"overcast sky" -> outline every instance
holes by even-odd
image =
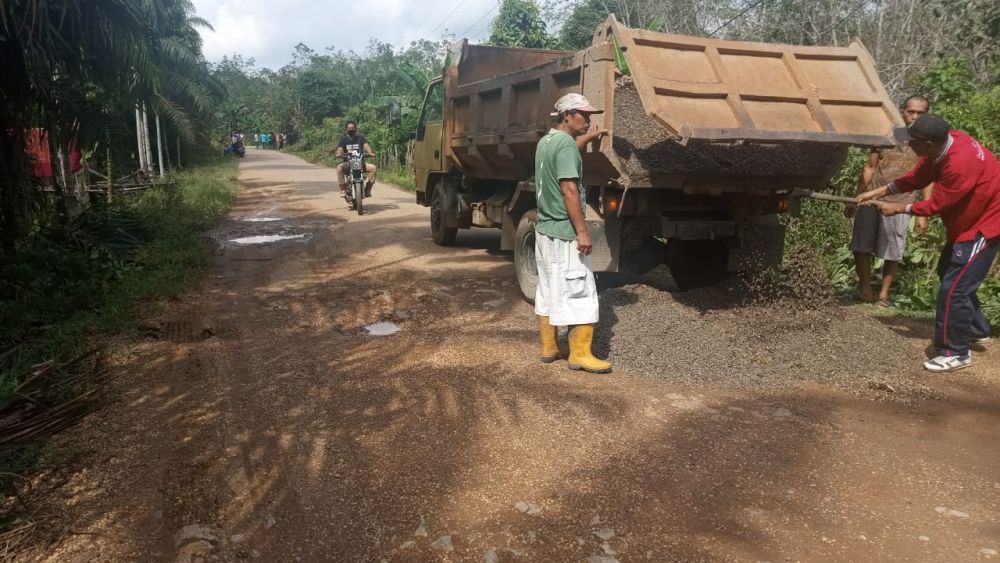
[[[481,39],[489,35],[489,24],[496,13],[497,0],[369,0],[346,2],[331,2],[327,0],[193,0],[198,15],[211,23],[216,31],[201,30],[206,58],[214,63],[224,55],[241,54],[255,59],[258,67],[278,68],[291,61],[294,46],[301,42],[318,52],[331,46],[341,50],[362,52],[372,37],[399,47],[421,38],[440,40],[445,32],[473,39]]]

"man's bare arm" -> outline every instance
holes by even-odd
[[[579,150],[582,151],[586,148],[587,144],[608,134],[607,130],[602,129],[594,124],[588,132],[574,139]]]
[[[878,166],[879,158],[879,153],[873,149],[869,154],[869,156],[862,169],[859,179],[857,194],[861,194],[868,190]],[[856,211],[856,207],[852,206],[845,206],[844,211],[844,216],[851,219]]]
[[[592,250],[592,244],[582,210],[582,206],[577,185],[578,179],[560,179],[560,189],[567,212],[571,222],[577,235],[578,250],[585,255],[589,255]]]
[[[861,176],[859,179],[858,194],[862,193],[871,189],[870,185],[878,168],[879,160],[879,153],[876,151],[871,151],[867,160],[862,170]]]

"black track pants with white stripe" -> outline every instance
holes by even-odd
[[[988,240],[980,233],[974,241],[951,243],[943,249],[938,268],[941,284],[937,299],[934,344],[939,355],[950,356],[961,356],[968,353],[971,340],[990,336],[990,326],[981,309],[977,291],[987,275],[1000,247],[1000,237]]]

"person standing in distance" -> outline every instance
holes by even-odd
[[[904,142],[921,158],[914,169],[884,186],[857,196],[858,204],[877,206],[882,215],[889,217],[905,213],[918,216],[940,215],[947,232],[947,243],[943,249],[938,267],[941,284],[937,298],[934,343],[938,356],[924,363],[925,369],[936,372],[953,371],[971,365],[971,344],[985,345],[989,340],[991,328],[981,309],[977,293],[1000,249],[1000,163],[992,153],[966,133],[952,129],[943,118],[927,114],[895,132],[897,140]],[[932,182],[936,182],[931,199],[914,203],[899,203],[880,201],[887,194],[912,192]]]
[[[583,182],[583,168],[580,150],[589,141],[607,133],[600,130],[590,131],[590,115],[604,111],[593,107],[583,95],[574,93],[563,96],[555,104],[556,125],[537,144],[535,158],[535,175],[538,221],[535,227],[535,257],[538,274],[538,283],[535,296],[535,312],[539,320],[543,362],[550,363],[563,356],[557,345],[557,326],[569,326],[569,368],[594,373],[610,373],[612,364],[592,356],[594,328],[599,316],[597,291],[591,260],[592,243],[585,221],[586,194]]]

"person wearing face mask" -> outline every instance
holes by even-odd
[[[535,227],[535,255],[538,277],[535,299],[535,312],[538,317],[542,347],[541,361],[548,363],[566,356],[557,346],[556,333],[558,326],[570,326],[568,359],[570,369],[599,373],[610,373],[611,363],[594,357],[591,350],[595,325],[598,320],[598,298],[591,260],[592,243],[585,220],[586,193],[583,182],[581,149],[590,141],[607,133],[601,129],[591,130],[590,115],[604,111],[595,108],[581,94],[566,94],[555,103],[556,125],[537,143],[535,159],[535,179],[538,221]]]
[[[936,372],[953,371],[971,365],[971,345],[986,346],[992,330],[982,311],[976,292],[987,275],[1000,247],[1000,163],[995,156],[967,133],[953,129],[939,116],[925,115],[895,132],[898,141],[907,143],[920,159],[915,168],[890,183],[859,195],[856,201],[862,205],[876,206],[884,217],[906,213],[920,217],[939,215],[947,230],[947,243],[942,252],[938,267],[941,284],[937,299],[934,342],[938,356],[924,363],[925,369]],[[878,201],[888,194],[911,192],[936,181],[931,199],[913,203]]]
[[[346,132],[341,138],[336,150],[336,158],[346,158],[355,153],[371,157],[375,156],[365,136],[358,132],[356,121],[348,121],[346,125]],[[365,162],[366,181],[365,196],[370,198],[372,187],[375,182],[377,169],[372,163]],[[345,161],[337,167],[337,176],[341,191],[346,194],[347,190],[346,175],[349,171],[350,163]]]

